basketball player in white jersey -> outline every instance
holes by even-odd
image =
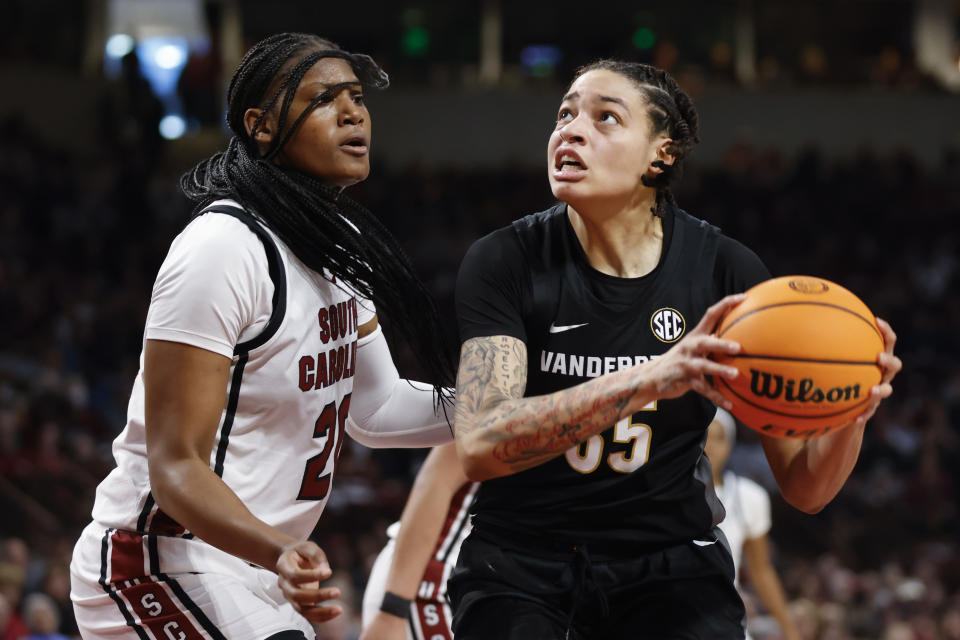
[[[452,438],[437,396],[453,372],[434,305],[395,240],[370,213],[340,193],[368,176],[371,117],[363,102],[363,86],[386,87],[388,78],[369,57],[347,53],[329,41],[307,34],[279,34],[259,42],[246,54],[229,85],[227,121],[234,135],[226,150],[199,164],[180,181],[185,195],[197,204],[196,216],[173,242],[155,283],[146,322],[140,368],[131,394],[127,424],[112,446],[117,466],[98,488],[92,521],[76,545],[71,566],[72,596],[82,637],[146,640],[303,640],[314,636],[311,624],[340,615],[338,606],[322,604],[340,593],[320,585],[332,573],[322,550],[308,539],[329,497],[338,453],[346,433],[370,446],[431,446]],[[373,309],[384,312],[436,382],[433,388],[399,379]]]
[[[784,640],[800,640],[800,633],[789,611],[781,582],[771,561],[767,535],[771,526],[771,509],[769,495],[764,488],[752,480],[724,469],[736,439],[736,424],[732,414],[719,407],[708,429],[705,451],[711,463],[715,490],[727,514],[719,526],[728,541],[734,565],[737,585],[741,582],[741,565],[744,554],[747,561],[749,580],[762,603],[780,625]]]
[[[468,510],[479,485],[468,480],[462,469],[453,443],[433,449],[424,461],[415,480],[400,520],[387,530],[390,539],[375,561],[364,592],[362,612],[363,628],[360,640],[452,640],[452,614],[446,595],[446,581],[456,564],[461,543],[470,530]]]

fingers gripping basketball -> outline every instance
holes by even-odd
[[[748,290],[746,299],[722,318],[715,334],[719,337],[740,342],[741,353],[715,356],[716,361],[736,367],[741,374],[734,380],[720,378],[715,381],[719,391],[732,402],[734,415],[749,427],[773,436],[791,438],[817,437],[848,423],[865,410],[870,400],[870,389],[882,379],[876,356],[884,349],[883,337],[869,308],[850,291],[830,281],[808,276],[787,276],[766,281]]]

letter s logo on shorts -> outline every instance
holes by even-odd
[[[677,341],[683,334],[685,330],[685,322],[683,316],[676,310],[672,308],[663,308],[656,311],[651,317],[651,328],[655,336],[661,341],[667,343],[671,343]]]

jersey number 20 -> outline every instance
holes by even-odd
[[[316,421],[314,428],[313,438],[327,437],[321,452],[307,461],[303,479],[297,500],[323,500],[329,491],[332,473],[323,473],[332,452],[336,461],[339,456],[344,434],[345,422],[349,411],[351,394],[346,394],[342,400],[338,410],[333,402],[327,404]]]

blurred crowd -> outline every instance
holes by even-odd
[[[368,9],[377,19],[358,22],[349,10],[336,6],[311,6],[291,0],[264,3],[251,0],[197,0],[204,21],[196,31],[205,34],[204,45],[193,47],[181,80],[180,95],[187,110],[202,122],[216,120],[222,85],[209,79],[223,72],[217,51],[229,6],[235,8],[243,24],[244,49],[265,35],[294,28],[326,35],[354,50],[371,54],[391,75],[398,87],[474,86],[482,81],[480,69],[482,6],[499,6],[502,68],[497,82],[510,88],[563,81],[584,61],[612,55],[652,63],[671,72],[694,95],[699,86],[737,86],[774,91],[789,87],[867,87],[889,90],[943,90],[923,59],[917,31],[918,4],[943,8],[942,21],[950,21],[949,3],[919,3],[912,0],[885,0],[880,11],[873,0],[846,0],[830,5],[830,20],[824,20],[821,4],[771,0],[764,2],[610,3],[606,12],[559,11],[549,2],[442,2],[423,0],[415,3],[367,0]],[[101,44],[90,45],[91,29],[108,3],[61,3],[53,13],[47,3],[28,0],[8,0],[0,27],[0,59],[13,64],[42,65],[95,73]],[[745,49],[753,54],[739,59]],[[343,27],[362,23],[362,28]]]
[[[895,328],[905,369],[896,380],[895,394],[869,424],[860,461],[843,492],[821,513],[813,517],[792,510],[778,496],[755,436],[743,430],[730,467],[766,485],[773,495],[773,555],[798,620],[809,640],[960,640],[960,468],[954,464],[960,444],[960,289],[957,215],[960,211],[960,151],[934,148],[923,161],[906,153],[880,156],[865,147],[853,157],[826,159],[813,148],[795,157],[745,144],[733,146],[718,166],[689,165],[677,195],[680,205],[753,248],[776,275],[812,274],[843,283]],[[0,640],[77,634],[69,602],[68,564],[73,542],[88,521],[95,487],[113,465],[109,444],[125,423],[126,402],[138,365],[145,314],[153,279],[171,240],[191,214],[153,132],[103,124],[102,144],[86,153],[70,153],[50,147],[14,117],[0,123],[0,409]],[[506,167],[497,171],[383,171],[374,160],[374,175],[349,193],[393,228],[437,298],[454,335],[453,292],[458,263],[471,241],[520,216],[552,205],[545,173]],[[321,630],[321,638],[353,638],[357,633],[359,599],[374,556],[385,541],[385,528],[399,514],[423,451],[372,451],[350,442],[343,450],[332,497],[314,536],[330,557],[348,614]],[[755,640],[777,639],[777,630],[745,588]],[[409,354],[395,344],[401,372],[412,374]]]

